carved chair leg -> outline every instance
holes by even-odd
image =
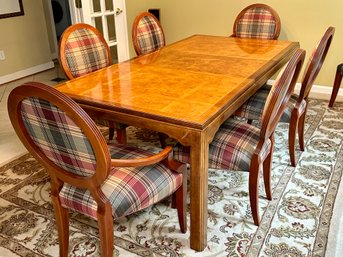
[[[266,194],[267,199],[270,200],[272,199],[272,195],[271,178],[271,174],[272,160],[274,149],[274,136],[272,136],[271,139],[271,144],[272,142],[271,149],[271,150],[266,159],[264,160],[263,165],[263,172],[264,182]]]
[[[126,130],[125,128],[119,128],[121,129],[116,129],[117,136],[117,140],[119,144],[125,144],[127,143]]]
[[[187,214],[186,216],[187,210],[187,173],[186,164],[185,167],[182,172],[183,176],[183,180],[182,184],[177,190],[174,194],[175,196],[175,201],[178,214],[178,218],[180,227],[180,231],[185,234],[187,230]]]
[[[100,240],[101,252],[101,256],[104,257],[113,257],[114,246],[114,234],[113,236],[114,230],[113,220],[112,216],[111,207],[109,204],[106,204],[104,208],[104,213],[99,213],[98,211],[98,223]]]
[[[259,170],[260,164],[256,155],[254,155],[251,162],[250,166],[249,177],[249,193],[251,209],[254,222],[255,226],[259,226],[260,222],[259,213],[258,203],[259,191]]]
[[[59,242],[60,257],[68,257],[69,239],[69,214],[67,209],[63,207],[62,206],[58,197],[59,196],[56,196],[52,195],[52,200],[54,208],[56,221],[57,225]]]
[[[295,150],[296,136],[298,124],[299,117],[298,116],[298,111],[297,109],[293,109],[289,125],[289,136],[288,140],[289,144],[289,151],[291,166],[295,167],[296,165]]]
[[[333,107],[333,105],[336,99],[340,86],[343,74],[343,62],[341,65],[340,63],[337,67],[334,83],[330,100],[329,105],[329,107]]]

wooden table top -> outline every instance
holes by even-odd
[[[57,89],[71,97],[79,103],[162,121],[201,129],[211,122],[216,115],[229,107],[242,103],[242,98],[237,102],[238,97],[250,90],[254,84],[262,85],[278,69],[285,63],[299,46],[296,42],[273,40],[242,39],[227,37],[196,35],[167,46],[156,52],[114,65],[76,79],[60,84]]]

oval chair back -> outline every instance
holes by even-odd
[[[299,48],[284,68],[279,74],[274,83],[268,95],[262,116],[261,133],[261,138],[268,139],[273,134],[277,124],[279,121],[287,105],[292,94],[305,57],[305,51]]]
[[[334,27],[329,27],[324,34],[320,40],[317,45],[313,50],[311,55],[307,63],[305,70],[301,88],[298,99],[299,104],[303,99],[307,99],[314,82],[319,72],[320,71],[329,49],[334,35],[335,29]]]
[[[165,46],[165,37],[164,32],[160,23],[154,15],[148,12],[143,12],[136,17],[133,24],[132,31],[132,38],[135,50],[137,55],[142,55],[146,54],[151,53]]]
[[[51,177],[54,181],[60,180],[64,181],[73,186],[86,188],[91,190],[100,185],[106,178],[110,170],[111,160],[110,154],[105,139],[93,121],[80,106],[58,91],[50,87],[40,83],[31,82],[28,84],[15,88],[9,96],[9,115],[14,128],[19,137],[31,154],[45,165]]]
[[[61,65],[66,75],[69,79],[76,78],[108,66],[112,64],[111,56],[109,46],[101,33],[95,28],[90,25],[82,23],[72,25],[65,30],[60,38],[59,47],[59,56]]]
[[[278,39],[280,32],[281,24],[280,17],[274,9],[269,6],[264,4],[259,3],[257,4],[253,4],[248,6],[241,11],[236,18],[234,23],[232,36],[242,38],[270,39]]]

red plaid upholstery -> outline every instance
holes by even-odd
[[[62,111],[55,106],[44,100],[36,98],[28,98],[23,101],[21,105],[21,112],[25,126],[36,145],[49,159],[60,167],[77,175],[86,177],[94,174],[96,167],[96,162],[93,150],[88,140],[79,127]]]
[[[209,147],[209,168],[234,170],[245,171],[249,171],[251,159],[260,137],[260,130],[255,126],[233,119],[228,119],[221,126]],[[174,149],[174,157],[175,159],[185,163],[189,163],[189,147],[184,147],[178,144]],[[260,152],[260,157],[262,161],[268,156],[271,148],[271,141],[268,139],[265,143]]]
[[[132,213],[147,207],[159,201],[174,192],[182,183],[182,174],[172,172],[160,163],[154,165],[136,168],[128,168],[126,167],[113,169],[111,173],[101,188],[104,194],[108,199],[112,206],[112,212],[115,219]],[[60,193],[60,198],[62,206],[72,209],[97,219],[97,205],[88,191],[65,184]],[[144,151],[132,147],[121,145],[110,146],[111,157],[117,159],[124,158],[124,159],[145,157],[152,155]]]
[[[137,36],[139,47],[142,53],[143,54],[147,54],[155,51],[159,49],[165,45],[165,42],[162,29],[161,28],[152,17],[148,16],[143,16],[139,22],[137,28]]]
[[[271,39],[275,38],[274,37],[276,28],[276,21],[272,13],[265,9],[261,7],[256,7],[250,9],[245,12],[243,16],[239,20],[237,26],[236,35],[237,37],[246,38]]]
[[[105,67],[109,65],[107,51],[107,47],[92,30],[81,28],[72,32],[69,36],[66,42],[65,56],[69,68],[74,77],[78,77],[100,69]]]

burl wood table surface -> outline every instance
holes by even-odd
[[[190,166],[190,248],[201,252],[207,245],[207,209],[208,179],[208,153],[209,145],[220,125],[243,103],[251,96],[275,73],[288,61],[299,46],[298,42],[231,38],[216,36],[196,35],[167,46],[156,52],[108,67],[88,75],[60,84],[57,89],[73,98],[77,102],[92,116],[97,116],[102,118],[149,129],[165,133],[191,149]]]

